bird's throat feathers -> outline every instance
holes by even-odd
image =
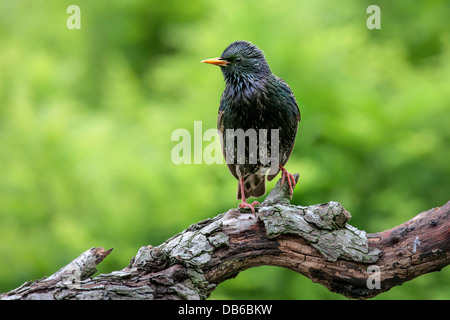
[[[244,75],[234,74],[225,77],[226,87],[224,93],[225,96],[231,100],[236,103],[250,103],[262,97],[259,96],[267,94],[270,84],[269,77],[273,75],[261,77],[256,77],[253,75]]]

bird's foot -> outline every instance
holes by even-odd
[[[292,200],[293,192],[294,187],[295,189],[296,184],[295,177],[285,169],[284,168],[280,166],[280,168],[282,172],[282,180],[281,185],[283,185],[285,181],[286,180],[287,180],[289,188],[290,196]]]
[[[244,198],[240,204],[239,203],[239,208],[250,208],[252,213],[255,214],[255,205],[260,205],[260,203],[256,201],[255,201],[251,204],[247,203],[245,199]]]

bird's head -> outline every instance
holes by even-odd
[[[220,57],[201,61],[202,62],[220,66],[227,83],[236,83],[244,81],[257,81],[263,79],[272,74],[269,66],[267,63],[263,53],[256,45],[246,41],[235,41],[226,48]]]

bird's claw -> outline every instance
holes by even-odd
[[[239,208],[250,208],[253,214],[255,214],[255,205],[260,205],[260,203],[256,201],[255,201],[251,204],[247,203],[244,199],[239,205]]]
[[[289,188],[290,196],[292,200],[293,192],[294,187],[295,189],[296,184],[295,177],[285,169],[284,168],[280,166],[280,168],[282,172],[282,179],[281,184],[283,185],[285,181],[286,180],[287,180]]]

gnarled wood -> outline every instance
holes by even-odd
[[[351,216],[339,203],[333,202],[305,207],[290,205],[286,186],[281,186],[279,181],[258,210],[257,215],[235,209],[195,224],[156,247],[143,246],[125,269],[91,278],[96,266],[112,251],[101,248],[92,248],[50,277],[27,283],[16,289],[0,295],[0,299],[206,299],[218,284],[237,275],[241,271],[255,266],[268,265],[286,267],[302,274],[334,291],[351,298],[369,298],[407,281],[426,273],[439,270],[450,263],[450,202],[439,208],[431,209],[392,229],[377,233],[367,234],[347,223]]]

